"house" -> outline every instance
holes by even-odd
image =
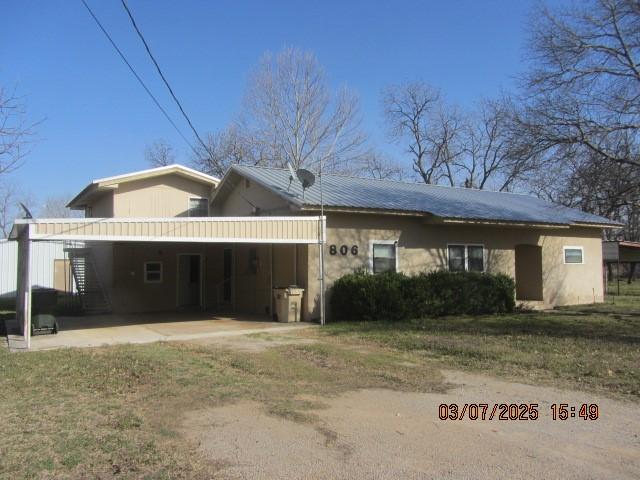
[[[233,165],[221,180],[179,165],[174,165],[91,181],[68,205],[85,211],[84,219],[43,219],[17,220],[10,237],[19,241],[20,253],[18,312],[26,322],[30,317],[28,264],[32,242],[66,241],[74,276],[87,310],[107,310],[117,313],[191,309],[273,315],[273,287],[296,284],[305,289],[301,316],[308,321],[320,317],[321,281],[321,245],[324,239],[324,276],[326,289],[339,277],[362,267],[374,273],[392,270],[413,273],[438,269],[502,272],[515,278],[518,300],[538,307],[603,301],[602,268],[602,228],[616,228],[620,225],[604,218],[523,195],[324,174],[316,183],[306,189],[284,169]]]

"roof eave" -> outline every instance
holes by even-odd
[[[572,226],[589,227],[593,228],[612,229],[619,229],[624,228],[624,224],[617,222],[601,222],[603,223],[595,222],[572,222],[571,224]]]
[[[153,177],[173,173],[177,173],[202,182],[215,185],[219,183],[220,179],[179,164],[172,164],[170,165],[138,171],[94,180],[92,183],[106,185],[114,183],[124,182]]]
[[[105,185],[101,183],[93,182],[86,187],[67,204],[66,207],[75,210],[81,210],[87,207],[89,201],[93,196],[117,189],[118,184],[113,184]]]

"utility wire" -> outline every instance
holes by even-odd
[[[196,149],[182,132],[173,120],[159,102],[138,74],[117,45],[108,32],[88,5],[85,0],[80,0],[98,26],[107,38],[116,51],[143,88],[163,114],[182,138],[194,152],[197,156],[198,154]]]
[[[208,147],[199,134],[174,92],[168,81],[162,71],[157,61],[152,53],[148,44],[138,26],[125,0],[121,0],[122,5],[127,13],[136,32],[143,44],[158,73],[166,86],[179,109],[197,139],[207,153],[211,156],[213,156]]]
[[[169,91],[171,95],[198,141],[203,148],[205,152],[212,159],[214,158],[214,154],[201,137],[174,92],[168,81],[164,75],[157,61],[152,53],[148,44],[138,26],[130,10],[127,5],[125,0],[120,0],[123,6],[128,15],[135,30],[143,44],[149,56],[156,68],[158,73]],[[260,209],[240,192],[240,196],[256,211]],[[234,187],[236,184],[229,179],[228,180]],[[200,154],[195,150],[196,157],[200,157]]]

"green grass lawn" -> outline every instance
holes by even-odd
[[[640,296],[633,295],[633,290],[627,290],[625,294],[601,304],[562,308],[549,312],[521,312],[503,316],[447,317],[400,323],[372,322],[331,324],[321,333],[343,341],[373,343],[408,352],[418,353],[445,366],[490,374],[530,383],[539,383],[603,393],[636,401],[640,400]]]

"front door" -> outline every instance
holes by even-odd
[[[515,270],[516,292],[516,300],[543,301],[543,282],[542,259],[542,247],[535,245],[515,245]]]
[[[197,307],[201,306],[201,256],[198,254],[178,254],[178,307]]]

